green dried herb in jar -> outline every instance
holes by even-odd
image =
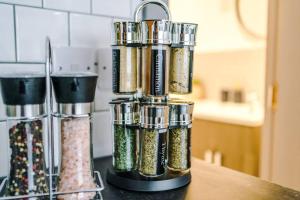
[[[191,165],[190,158],[190,154],[191,134],[191,127],[187,127],[183,126],[184,127],[173,128],[169,130],[169,141],[168,162],[168,167],[176,171],[183,171],[189,169]]]
[[[139,106],[138,102],[127,100],[122,99],[118,99],[111,102],[112,108],[113,114],[112,112],[113,118],[113,135],[114,139],[113,150],[113,167],[116,172],[129,172],[134,170],[137,168],[138,150],[138,145],[139,125],[138,127],[139,119]]]
[[[141,140],[140,154],[139,173],[144,176],[149,177],[154,177],[162,175],[166,172],[166,162],[167,150],[168,116],[168,106],[162,105],[144,105],[141,109],[141,133],[140,142]]]
[[[170,118],[169,135],[168,158],[168,168],[174,171],[184,171],[188,170],[191,166],[191,149],[190,151],[191,145],[191,135],[192,121],[193,103],[191,102],[177,101],[171,100],[169,104],[170,108]]]
[[[130,171],[136,169],[137,157],[137,132],[136,127],[126,127],[123,125],[114,125],[114,168],[118,171]]]

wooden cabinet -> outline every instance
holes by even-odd
[[[251,175],[258,176],[259,174],[259,165],[260,143],[260,137],[261,127],[251,127],[235,125],[211,121],[197,119],[193,121],[192,136],[192,155],[203,160],[204,158],[205,151],[210,150],[214,152],[220,152],[222,155],[222,166],[223,166],[246,173]]]

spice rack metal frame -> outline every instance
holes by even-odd
[[[115,172],[112,166],[107,170],[107,182],[119,188],[132,191],[143,192],[152,192],[165,191],[179,188],[183,187],[187,185],[191,182],[191,178],[192,176],[190,171],[184,172],[174,172],[168,169],[164,175],[157,177],[145,177],[141,175],[136,171],[128,173],[119,173]],[[160,6],[166,13],[169,21],[171,18],[171,14],[167,4],[159,0],[145,0],[138,5],[135,10],[134,14],[134,18],[135,22],[139,22],[138,17],[139,19],[139,13],[146,5],[150,4],[154,4]],[[134,96],[136,99],[139,94],[139,91]],[[166,101],[169,97],[164,97]]]

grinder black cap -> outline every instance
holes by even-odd
[[[97,74],[93,73],[70,73],[66,74],[55,74],[51,75],[51,78],[55,94],[55,96],[57,103],[62,103],[66,104],[73,103],[71,104],[78,103],[89,103],[94,101],[96,85],[97,85],[97,78],[98,78]]]
[[[23,105],[38,104],[42,104],[45,102],[46,90],[46,79],[44,75],[38,74],[7,74],[0,77],[1,85],[1,90],[3,101],[5,105]]]

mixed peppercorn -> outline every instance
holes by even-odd
[[[21,122],[17,124],[9,129],[10,147],[11,151],[10,166],[10,172],[7,191],[7,196],[13,196],[35,194],[47,193],[49,191],[47,181],[45,169],[44,151],[43,142],[43,128],[41,119],[35,121]],[[39,199],[47,199],[47,197],[39,197]]]

